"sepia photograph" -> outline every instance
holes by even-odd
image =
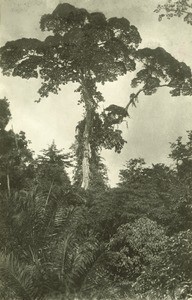
[[[192,300],[192,0],[0,0],[0,300]]]

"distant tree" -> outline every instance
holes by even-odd
[[[71,185],[69,177],[66,171],[67,168],[71,166],[70,155],[69,153],[65,154],[63,153],[63,149],[58,150],[53,140],[51,145],[46,149],[42,150],[42,154],[37,157],[35,164],[36,175],[34,179],[34,184],[38,187],[39,191],[40,191],[48,196],[54,195],[56,198],[61,199],[64,194],[69,192]]]
[[[11,111],[10,113],[8,98],[7,100],[5,96],[3,99],[0,99],[0,131],[5,130],[5,129],[11,118]]]
[[[190,179],[192,176],[192,131],[187,131],[187,135],[188,139],[186,142],[183,142],[183,138],[181,136],[177,138],[176,142],[172,143],[171,144],[171,154],[169,155],[173,160],[176,166],[176,169],[180,178],[181,179],[185,180],[189,179],[188,180],[189,185],[191,183]]]
[[[58,93],[62,85],[71,82],[76,82],[80,85],[77,90],[81,96],[79,101],[84,107],[84,118],[78,127],[81,151],[79,158],[81,160],[82,178],[81,186],[86,189],[90,186],[91,171],[95,168],[91,168],[93,149],[97,152],[103,147],[110,149],[114,148],[119,153],[125,142],[121,135],[121,130],[115,127],[128,115],[129,106],[135,104],[141,91],[146,95],[154,94],[158,88],[165,86],[169,87],[173,96],[181,94],[187,95],[192,94],[191,70],[184,64],[177,61],[162,48],[136,50],[141,40],[136,27],[130,24],[126,18],[113,18],[107,19],[102,12],[89,13],[84,9],[79,9],[69,4],[59,4],[52,14],[43,15],[40,22],[40,30],[53,32],[44,41],[23,38],[15,41],[7,42],[5,46],[0,49],[1,61],[0,65],[4,75],[19,76],[26,79],[40,77],[42,84],[39,90],[40,97],[46,97],[51,93]],[[104,100],[102,95],[97,88],[97,84],[117,80],[119,76],[135,70],[137,60],[139,71],[132,82],[132,87],[140,87],[136,93],[131,93],[129,101],[125,108],[115,105],[111,105],[100,115],[97,111],[99,104]]]
[[[175,164],[176,178],[175,182],[172,186],[171,191],[172,196],[172,200],[174,208],[172,212],[172,216],[173,226],[179,231],[186,231],[192,227],[192,131],[187,131],[188,139],[184,143],[181,136],[173,143],[171,143],[171,151],[170,156],[173,160]]]
[[[29,142],[26,139],[25,134],[22,130],[19,134],[14,133],[12,129],[7,131],[5,128],[11,118],[11,114],[9,108],[9,104],[6,98],[0,100],[0,184],[0,190],[5,191],[5,190],[10,194],[12,188],[15,189],[19,189],[27,185],[27,180],[33,176],[33,172],[31,166],[32,160],[33,162],[32,151],[28,147]]]
[[[113,196],[112,196],[115,202],[121,200],[123,209],[119,208],[122,214],[121,220],[126,219],[132,221],[140,217],[145,216],[165,227],[168,234],[171,235],[178,232],[187,230],[191,228],[192,213],[191,206],[192,200],[191,196],[192,192],[191,185],[191,162],[190,164],[191,155],[190,146],[191,142],[182,143],[180,137],[176,142],[171,144],[171,152],[170,156],[176,163],[175,168],[161,164],[157,164],[147,167],[142,159],[133,159],[129,161],[124,169],[120,171],[120,180],[119,187],[114,190]]]
[[[166,18],[170,19],[174,17],[183,17],[184,22],[185,22],[188,24],[192,25],[192,1],[190,0],[168,0],[165,4],[161,5],[159,4],[156,9],[155,12],[159,14],[159,21],[161,21],[163,17],[168,17]]]
[[[175,178],[176,176],[175,172],[167,166],[163,164],[154,164],[151,166],[146,165],[143,159],[133,159],[128,162],[123,170],[120,170],[120,179],[119,186],[115,192],[115,198],[121,198],[124,203],[124,211],[123,215],[129,220],[132,221],[141,217],[149,217],[150,219],[155,221],[162,226],[168,228],[172,221],[172,217],[171,213],[173,208],[171,198],[172,189],[172,185],[176,182]]]

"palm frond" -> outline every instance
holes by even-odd
[[[14,293],[16,297],[20,299],[27,300],[33,300],[32,293],[33,295],[33,286],[32,277],[30,276],[30,272],[29,268],[23,265],[19,264],[19,262],[12,255],[6,256],[2,254],[0,256],[0,280],[3,288],[8,288],[6,289]]]
[[[77,249],[75,257],[73,263],[73,265],[70,276],[70,280],[73,286],[77,286],[81,288],[97,259],[99,246],[98,241],[94,238],[89,238],[81,244]]]
[[[40,263],[31,265],[21,262],[12,254],[8,255],[7,256],[1,253],[0,256],[0,294],[5,288],[9,295],[14,295],[13,300],[43,300],[49,293],[51,289],[43,276],[44,271],[43,267]],[[5,298],[5,300],[10,300],[11,298]]]

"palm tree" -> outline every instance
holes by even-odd
[[[1,298],[6,300],[11,299],[35,300],[48,299],[72,299],[77,295],[80,297],[86,289],[85,287],[89,279],[89,275],[97,262],[101,254],[100,247],[97,240],[88,228],[87,215],[87,209],[84,204],[78,205],[71,204],[63,205],[66,202],[61,199],[50,198],[48,202],[46,196],[34,188],[27,192],[21,191],[12,195],[4,201],[2,196],[1,201],[6,207],[7,213],[3,215],[3,220],[5,225],[6,231],[0,232],[3,237],[4,245],[0,244],[1,255],[0,258],[0,288]]]

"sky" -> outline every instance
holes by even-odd
[[[158,16],[154,11],[158,4],[163,4],[165,0],[65,0],[0,0],[0,11],[1,15],[0,26],[0,47],[8,41],[18,39],[22,37],[44,39],[48,34],[40,31],[39,20],[43,14],[51,13],[59,3],[67,2],[77,7],[86,9],[90,12],[99,11],[104,13],[107,18],[114,17],[125,17],[138,28],[142,39],[141,47],[162,47],[180,61],[183,61],[192,67],[192,26],[186,24],[178,18],[158,22]],[[158,163],[170,163],[168,156],[170,152],[170,142],[174,142],[178,136],[186,137],[186,130],[192,130],[192,97],[171,97],[166,88],[161,88],[157,93],[151,96],[140,95],[139,102],[136,108],[131,108],[130,113],[131,117],[123,125],[123,136],[127,142],[120,154],[107,150],[103,151],[102,155],[108,168],[110,183],[113,187],[118,181],[119,170],[123,168],[127,161],[132,158],[144,158],[147,164]],[[31,148],[37,153],[51,144],[54,139],[58,148],[63,148],[67,151],[74,141],[75,127],[78,121],[82,119],[82,107],[77,105],[79,94],[74,92],[77,85],[71,83],[63,87],[59,95],[51,95],[39,103],[34,102],[38,97],[37,91],[40,86],[40,81],[36,79],[25,80],[18,77],[3,77],[0,73],[0,98],[6,97],[9,99],[12,116],[11,124],[16,132],[25,131],[27,139],[31,140]],[[130,90],[130,75],[119,78],[116,82],[106,84],[98,87],[106,100],[103,108],[113,103],[124,107],[129,100]]]

